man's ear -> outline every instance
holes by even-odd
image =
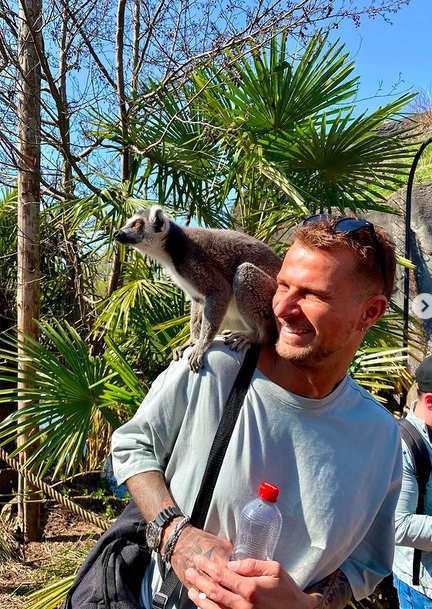
[[[369,298],[365,303],[363,308],[362,321],[363,326],[366,326],[366,331],[377,322],[384,314],[387,308],[388,303],[387,298],[383,295],[376,295]]]
[[[423,394],[423,402],[428,406],[432,406],[432,393],[427,393]]]

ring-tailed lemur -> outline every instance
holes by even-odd
[[[127,244],[158,261],[166,269],[178,286],[191,297],[191,324],[190,341],[174,351],[174,359],[179,359],[187,347],[194,346],[189,356],[189,366],[194,372],[203,366],[203,356],[225,320],[233,331],[226,335],[225,341],[234,351],[251,342],[265,344],[275,339],[275,324],[272,309],[272,298],[277,287],[276,276],[281,266],[281,261],[268,246],[246,234],[229,230],[182,227],[167,217],[159,206],[154,206],[147,210],[137,212],[123,227],[113,234],[118,243]]]

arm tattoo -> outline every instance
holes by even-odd
[[[128,479],[126,483],[129,491],[133,497],[145,520],[149,521],[155,518],[160,511],[164,508],[175,505],[175,504],[166,486],[165,480],[162,474],[157,471],[150,471],[144,473],[138,474]]]
[[[310,588],[305,591],[310,594],[314,593],[321,597],[316,609],[344,609],[352,597],[352,591],[348,580],[345,574],[339,569],[337,570]]]

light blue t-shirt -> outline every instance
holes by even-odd
[[[255,496],[260,483],[268,480],[280,488],[279,506],[283,517],[283,528],[274,559],[280,562],[303,590],[339,568],[346,574],[356,599],[365,598],[391,569],[394,549],[394,513],[401,483],[401,451],[397,424],[387,410],[347,376],[328,396],[319,400],[305,398],[286,391],[256,370],[249,388],[224,459],[204,528],[233,542],[242,507]],[[202,479],[212,441],[231,387],[244,357],[244,353],[234,353],[217,340],[206,356],[204,369],[197,374],[189,370],[186,355],[160,375],[134,418],[114,433],[112,447],[114,473],[119,483],[140,472],[156,470],[164,472],[172,496],[183,511],[190,515]],[[148,574],[143,587],[150,586],[154,592],[160,590],[161,580],[156,565],[151,580]],[[174,608],[183,609],[195,607],[183,592],[180,600],[170,601]]]

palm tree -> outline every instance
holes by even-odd
[[[340,43],[328,44],[327,38],[317,34],[300,53],[291,56],[287,36],[274,37],[267,46],[227,53],[211,64],[193,71],[180,89],[170,90],[150,81],[146,86],[159,92],[151,108],[136,105],[128,141],[124,142],[124,131],[105,117],[98,132],[121,150],[126,143],[135,154],[128,182],[110,184],[97,195],[70,202],[66,222],[77,239],[86,225],[92,230],[88,248],[106,253],[110,251],[113,230],[139,207],[150,204],[148,198],[170,205],[172,212],[190,222],[192,218],[207,226],[238,227],[271,243],[277,251],[286,247],[285,234],[306,213],[338,208],[341,212],[374,209],[393,211],[385,205],[385,193],[398,188],[407,172],[412,140],[410,132],[378,131],[382,122],[394,119],[411,97],[404,96],[371,113],[357,115],[353,101],[359,79],[353,77],[354,66]],[[125,377],[140,395],[169,360],[171,348],[187,338],[188,306],[183,296],[156,264],[147,264],[139,255],[121,250],[123,264],[120,288],[105,302],[100,302],[93,313],[92,330],[108,336],[107,349],[92,350],[82,331],[47,320],[41,325],[45,342],[41,350],[31,343],[27,354],[34,362],[34,384],[28,391],[27,400],[39,393],[40,400],[28,414],[42,442],[30,461],[45,471],[53,465],[55,474],[75,469],[86,446],[87,462],[100,460],[108,449],[96,428],[116,427],[123,402],[135,409],[140,401],[131,399],[130,387],[123,390]],[[385,322],[378,341],[379,328],[373,331],[353,364],[352,373],[373,391],[400,389],[410,383],[402,351],[398,353],[400,334],[394,311]],[[15,416],[1,432],[4,440],[22,433]],[[13,364],[14,348],[24,340],[9,337],[10,350],[2,355]],[[117,406],[112,398],[113,377],[120,384]],[[118,357],[130,368],[119,373],[114,364]],[[11,391],[4,393],[2,400],[20,397]],[[142,392],[134,370],[141,369]],[[61,436],[71,426],[68,441]]]
[[[269,46],[235,54],[228,53],[209,66],[194,71],[182,88],[172,91],[152,85],[158,92],[158,100],[151,108],[136,106],[134,127],[128,143],[146,166],[144,191],[163,204],[169,203],[175,212],[197,217],[198,221],[211,226],[225,226],[234,222],[226,211],[235,212],[237,223],[267,239],[281,224],[292,225],[305,213],[336,208],[355,212],[368,209],[392,211],[385,203],[387,194],[402,185],[412,150],[412,139],[409,133],[383,133],[376,130],[383,122],[394,119],[413,96],[405,95],[369,114],[356,115],[353,101],[359,79],[352,76],[354,65],[338,42],[328,46],[327,37],[317,34],[302,53],[290,60],[286,36],[273,38]],[[121,131],[108,120],[103,133],[120,146],[125,144]]]

